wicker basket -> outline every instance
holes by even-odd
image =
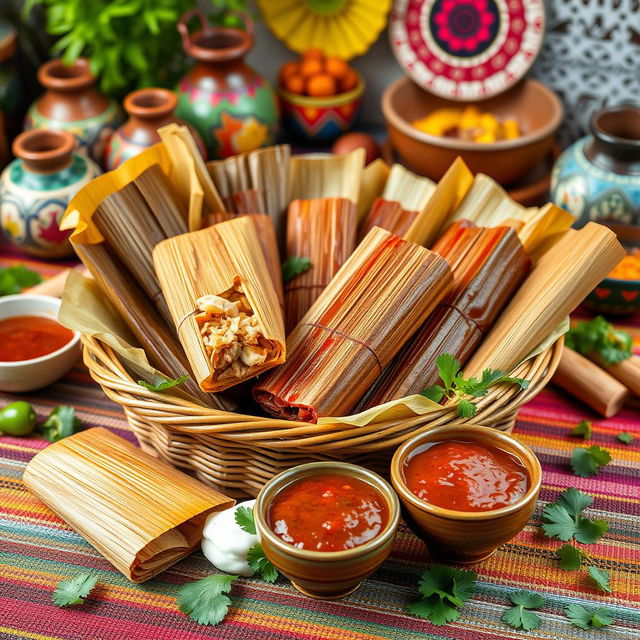
[[[477,413],[473,418],[462,420],[456,417],[454,408],[449,407],[427,415],[400,420],[390,420],[360,427],[347,427],[343,424],[315,425],[225,412],[198,405],[167,393],[154,393],[135,383],[111,349],[96,339],[83,335],[84,360],[93,378],[100,384],[107,396],[122,407],[143,449],[166,460],[175,466],[195,472],[199,479],[231,496],[256,495],[265,481],[281,471],[295,465],[318,460],[342,459],[361,464],[387,475],[389,461],[394,450],[410,436],[430,428],[453,421],[488,425],[504,431],[512,430],[519,407],[540,392],[555,371],[565,342],[561,337],[547,350],[520,365],[513,374],[530,380],[530,386],[524,391],[513,385],[501,385],[491,389],[489,393],[476,401]]]

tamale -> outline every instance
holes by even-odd
[[[368,212],[376,198],[382,195],[390,171],[389,166],[381,159],[379,158],[365,166],[362,172],[357,205],[358,222],[360,223]]]
[[[254,399],[270,413],[281,418],[316,422],[319,416],[345,415],[355,404],[416,329],[420,326],[448,291],[452,283],[451,271],[444,259],[433,252],[375,227],[360,244],[290,335],[287,344],[289,354],[285,364],[262,379],[254,388]]]
[[[410,227],[412,223],[418,214],[418,211],[410,211],[403,209],[401,203],[394,201],[389,201],[380,197],[375,200],[360,227],[358,234],[360,240],[374,227],[380,227],[396,235],[403,236]]]
[[[317,198],[310,200],[294,200],[289,207],[287,230],[287,257],[307,257],[310,262],[310,268],[285,284],[285,317],[287,333],[294,328],[354,250],[356,245],[356,208],[353,202],[344,198]]]
[[[284,326],[279,302],[250,216],[239,216],[203,230],[174,237],[159,244],[153,252],[154,265],[180,340],[193,370],[196,380],[203,391],[216,392],[237,384],[285,361]]]
[[[206,518],[210,513],[232,507],[234,501],[145,452],[103,428],[92,428],[61,440],[45,448],[31,460],[24,471],[23,480],[28,489],[94,547],[132,582],[144,582],[166,569],[198,548]]]

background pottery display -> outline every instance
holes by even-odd
[[[146,88],[131,93],[125,98],[124,108],[130,117],[111,137],[107,146],[104,161],[105,169],[110,170],[115,169],[126,160],[138,154],[161,140],[156,130],[170,123],[187,124],[174,116],[174,112],[178,102],[176,95],[170,90],[159,88]],[[200,136],[192,126],[188,125],[202,154],[206,159],[206,148]]]
[[[554,202],[568,210],[577,217],[576,227],[584,226],[589,220],[622,224],[640,225],[640,107],[624,105],[602,109],[594,114],[591,121],[591,135],[578,140],[561,155],[554,168],[552,176],[552,197]]]
[[[240,152],[252,150],[272,143],[278,120],[278,109],[274,92],[267,80],[244,63],[243,58],[253,46],[253,25],[249,18],[245,17],[246,31],[232,28],[212,27],[206,21],[204,15],[197,11],[190,11],[183,16],[178,25],[182,37],[185,52],[198,62],[178,83],[177,91],[179,100],[176,115],[193,125],[204,139],[210,158],[223,158]],[[198,16],[202,29],[190,35],[186,23],[192,16]]]
[[[116,102],[107,98],[95,88],[96,77],[90,71],[88,60],[79,57],[71,66],[64,65],[61,60],[52,60],[41,66],[38,72],[38,80],[47,90],[30,108],[25,123],[25,129],[61,129],[69,131],[74,134],[78,142],[79,152],[88,155],[97,162],[102,163],[107,143],[112,133],[123,120],[122,111]]]
[[[84,185],[101,172],[93,161],[73,152],[76,142],[74,137],[66,131],[36,130],[23,133],[13,142],[13,152],[16,158],[4,171],[0,177],[0,226],[10,241],[25,252],[41,257],[54,258],[71,255],[73,251],[67,239],[70,232],[60,231],[59,223],[70,199]]]

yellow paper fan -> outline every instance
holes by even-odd
[[[386,23],[386,17],[391,5],[391,0],[303,0],[257,0],[265,22],[276,36],[295,52],[302,53],[309,49],[321,49],[327,55],[332,55],[348,60],[355,56],[364,54],[377,38]]]

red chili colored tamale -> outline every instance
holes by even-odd
[[[448,292],[454,279],[446,261],[437,254],[379,228],[373,228],[335,276],[288,338],[287,343],[287,362],[270,373],[254,387],[254,398],[269,413],[282,418],[312,422],[323,416],[344,415],[354,406],[409,338]]]
[[[446,259],[453,271],[454,284],[449,295],[398,354],[377,381],[367,396],[358,406],[358,410],[375,406],[416,393],[438,382],[436,359],[441,353],[451,353],[464,365],[471,357],[486,333],[528,273],[530,261],[515,231],[509,227],[483,228],[470,228],[467,223],[460,221],[453,225],[434,246],[434,250]]]
[[[288,333],[295,327],[354,250],[356,245],[356,207],[351,200],[344,198],[316,198],[312,199],[295,200],[289,205],[287,225],[287,258],[298,257],[307,257],[310,262],[310,268],[285,284],[285,324]]]
[[[407,231],[418,214],[418,211],[411,211],[403,209],[399,202],[386,200],[381,197],[377,197],[374,201],[369,211],[361,224],[359,231],[359,239],[361,239],[375,226],[381,227],[396,235],[401,236]]]

